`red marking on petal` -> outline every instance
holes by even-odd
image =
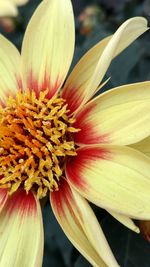
[[[74,139],[76,143],[91,144],[100,144],[109,143],[109,134],[101,134],[95,130],[94,123],[90,122],[87,121],[86,118],[94,107],[95,107],[93,102],[92,104],[88,105],[87,108],[85,108],[77,115],[75,124],[74,125],[75,128],[79,128],[80,130],[80,131],[74,134]]]
[[[27,84],[27,85],[30,90],[34,90],[34,93],[35,91],[37,98],[39,95],[40,91],[45,91],[43,90],[49,89],[49,91],[46,97],[50,99],[57,91],[61,84],[61,81],[58,77],[56,80],[55,84],[52,86],[50,79],[50,76],[45,73],[43,82],[40,84],[39,84],[37,79],[33,74],[31,70],[30,73],[28,77]]]
[[[20,191],[16,191],[13,195],[9,197],[7,202],[6,205],[6,209],[9,214],[13,213],[14,212],[19,211],[19,213],[23,216],[27,214],[30,216],[32,215],[36,215],[37,211],[37,208],[36,201],[34,197],[32,192],[29,192],[28,194],[23,190],[18,190]]]
[[[60,87],[61,85],[61,81],[58,77],[56,80],[54,85],[52,85],[54,86],[50,85],[50,81],[49,80],[45,78],[44,84],[43,82],[41,89],[39,90],[45,90],[45,88],[48,89],[46,88],[50,88],[50,89],[47,95],[47,99],[48,97],[49,99],[53,97]]]
[[[16,76],[18,88],[16,88],[22,90],[23,88],[23,84],[21,78]]]
[[[68,179],[69,180],[79,187],[83,189],[85,189],[88,185],[82,176],[82,175],[86,169],[90,168],[90,166],[94,161],[99,160],[110,160],[112,157],[111,152],[105,148],[101,147],[85,147],[80,149],[79,149],[75,152],[77,152],[77,156],[75,157],[69,158],[66,164],[66,175]]]
[[[59,185],[59,189],[60,190],[51,192],[51,199],[53,200],[53,204],[55,204],[55,206],[57,209],[60,215],[62,213],[64,216],[64,204],[68,204],[66,205],[69,206],[68,203],[69,205],[68,200],[68,198],[72,198],[72,193],[70,188],[68,184],[65,179],[61,179],[61,181]]]
[[[0,189],[0,211],[1,209],[4,205],[7,199],[8,195],[7,189]]]
[[[37,80],[33,75],[32,71],[30,71],[28,77],[27,82],[27,86],[28,88],[26,89],[33,90],[34,90],[37,96],[38,92],[38,81]]]
[[[66,219],[66,221],[68,220],[67,215],[68,217],[68,211],[78,226],[78,227],[82,229],[77,217],[76,216],[74,210],[78,213],[78,217],[79,215],[81,220],[82,218],[81,214],[75,202],[71,189],[69,185],[65,179],[62,179],[58,191],[55,191],[51,192],[51,200],[55,209],[59,215],[59,217],[62,217]],[[68,223],[69,224],[70,224],[69,220]]]
[[[80,93],[80,96],[77,92],[77,89],[71,88],[67,88],[69,87],[65,88],[62,92],[62,99],[63,97],[66,101],[68,105],[68,109],[70,110],[70,113],[73,113],[81,104],[83,100],[83,97]]]

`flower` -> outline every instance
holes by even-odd
[[[17,6],[19,6],[23,5],[29,1],[27,0],[1,0],[0,3],[0,17],[13,16],[17,16],[18,14]]]
[[[149,117],[150,107],[150,81],[126,85],[113,89],[94,98],[95,93],[103,86],[102,80],[112,60],[138,37],[147,30],[147,22],[144,18],[136,17],[128,20],[117,30],[115,34],[101,41],[84,55],[72,72],[64,84],[73,55],[74,49],[74,21],[71,0],[44,0],[38,7],[30,21],[25,34],[21,54],[17,50],[8,40],[0,35],[0,99],[1,103],[0,116],[0,210],[0,231],[1,235],[0,260],[1,266],[16,267],[24,266],[35,267],[40,267],[42,263],[43,243],[43,229],[40,205],[40,199],[48,195],[55,215],[62,228],[67,236],[75,246],[89,261],[94,266],[114,267],[119,266],[115,259],[99,224],[88,202],[89,201],[105,209],[118,220],[134,231],[139,232],[131,218],[150,220],[150,158],[131,146],[149,137],[150,123]]]

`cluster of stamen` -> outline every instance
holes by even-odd
[[[38,198],[42,198],[46,196],[47,192],[59,189],[59,182],[64,173],[64,166],[67,156],[76,156],[75,145],[73,138],[73,134],[80,130],[71,126],[75,122],[74,118],[69,116],[65,100],[57,96],[50,99],[46,97],[48,91],[41,92],[39,97],[37,98],[34,92],[27,91],[25,94],[18,92],[15,98],[9,97],[8,102],[5,108],[0,108],[0,184],[0,188],[8,188],[10,195],[22,186],[25,189],[27,193],[32,190],[36,193]]]

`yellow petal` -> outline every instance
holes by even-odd
[[[137,227],[133,221],[133,220],[128,217],[121,214],[116,213],[113,211],[107,210],[113,217],[128,228],[137,233],[141,232],[140,231],[138,227]]]
[[[110,64],[114,57],[115,57],[127,47],[136,39],[143,33],[147,30],[147,20],[141,17],[136,17],[126,21],[126,22],[122,24],[113,36],[105,39],[90,50],[79,62],[69,77],[64,88],[63,97],[68,101],[68,105],[72,112],[81,106],[86,102],[94,95],[106,72]]]
[[[20,190],[19,192],[15,193],[9,198],[0,215],[0,231],[1,235],[0,258],[0,266],[14,267],[28,267],[26,266],[35,267],[41,267],[42,263],[43,247],[43,231],[42,218],[40,206],[38,200],[37,202],[32,193],[27,194]]]
[[[25,4],[30,0],[10,0],[13,2],[18,6],[20,6]]]
[[[26,31],[23,43],[22,52],[22,64],[23,72],[26,82],[26,87],[35,90],[38,94],[40,90],[49,88],[49,94],[52,95],[60,88],[63,83],[66,76],[71,63],[74,49],[74,24],[73,13],[71,4],[71,0],[44,0],[39,6],[36,10],[30,21]]]
[[[105,48],[111,38],[111,36],[110,36],[101,41],[97,44],[84,55],[75,67],[65,83],[62,93],[62,97],[67,100],[68,107],[71,111],[72,112],[79,107],[83,100],[87,92],[87,87],[89,83],[97,64],[99,59]]]
[[[17,16],[18,12],[16,7],[13,2],[12,2],[8,0],[0,0],[0,17],[9,16]]]
[[[146,155],[146,156],[150,157],[150,136],[148,136],[148,137],[144,139],[137,143],[131,145],[131,147],[140,151]],[[145,126],[146,128],[146,125]]]
[[[79,144],[90,144],[109,143],[121,145],[127,145],[138,142],[140,140],[150,135],[150,121],[149,117],[150,111],[150,81],[147,82],[131,84],[112,89],[104,93],[85,105],[76,116],[76,122],[74,126],[81,130],[75,134],[75,142]]]
[[[59,191],[55,191],[51,193],[50,198],[51,203],[53,211],[59,223],[66,235],[73,244],[92,265],[96,267],[107,267],[107,266],[97,252],[88,238],[88,237],[85,232],[86,230],[83,224],[85,220],[85,218],[84,218],[81,210],[77,203],[67,182],[64,180],[60,186]],[[92,215],[92,219],[94,218],[93,224],[95,224],[95,220],[96,220],[93,214]],[[96,221],[96,229],[98,228],[97,223]],[[90,208],[89,206],[87,212],[88,212]],[[91,233],[92,231],[94,229],[91,229]],[[113,265],[108,266],[112,267]]]
[[[83,147],[77,150],[77,156],[69,159],[66,165],[66,174],[68,179],[78,192],[90,201],[101,207],[132,218],[143,219],[150,219],[150,159],[143,154],[137,151],[127,147],[104,145],[95,145]]]
[[[1,35],[0,36],[0,102],[4,103],[9,95],[16,95],[14,94],[18,91],[17,90],[22,88],[21,76],[20,71],[20,55],[18,51],[11,42],[9,42],[6,38]]]
[[[99,255],[109,267],[114,266],[118,267],[119,266],[114,257],[107,242],[103,232],[100,226],[98,221],[97,221],[96,217],[87,201],[80,195],[76,191],[72,189],[73,194],[78,208],[79,209],[82,216],[82,217],[80,220],[80,222],[84,230],[84,231],[88,238],[91,243]]]

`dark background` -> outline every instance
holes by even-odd
[[[80,57],[91,47],[97,42],[115,31],[122,22],[131,17],[136,16],[145,16],[150,22],[150,0],[142,1],[138,0],[72,0],[75,15],[76,27],[76,44],[75,55],[72,66],[73,67]],[[104,211],[94,206],[92,206],[100,223],[101,223],[112,249],[119,263],[123,267],[150,267],[150,245],[142,236],[132,232],[123,226],[110,216]],[[104,90],[123,84],[146,80],[150,80],[150,33],[147,32],[122,53],[111,65],[106,75],[112,79]],[[47,203],[43,211],[45,235],[45,247],[43,267],[86,267],[91,266],[79,253],[66,238],[55,219],[50,208],[49,203]],[[18,17],[13,20],[13,25],[11,29],[1,23],[0,33],[2,33],[16,45],[20,51],[23,36],[27,23],[40,0],[30,0],[26,6],[20,8]]]

